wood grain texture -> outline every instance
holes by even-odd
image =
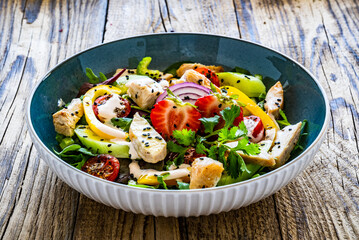
[[[181,0],[149,0],[69,1],[0,0],[0,203],[0,239],[50,239],[229,239],[359,239],[359,233],[359,112],[359,57],[358,46],[359,6],[355,0],[250,0]],[[241,38],[261,43],[287,54],[308,68],[324,86],[330,100],[331,114],[331,125],[320,151],[307,169],[287,186],[274,195],[247,207],[221,214],[195,218],[166,218],[138,215],[111,208],[91,200],[73,190],[56,177],[41,160],[32,144],[24,122],[24,106],[29,91],[44,73],[58,62],[83,49],[99,43],[139,34],[165,31],[188,32],[206,32]]]

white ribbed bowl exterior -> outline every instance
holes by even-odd
[[[263,176],[243,182],[225,186],[213,188],[196,190],[158,190],[138,188],[111,182],[91,176],[69,165],[57,157],[46,148],[39,140],[32,129],[31,134],[32,139],[43,160],[46,162],[53,172],[60,178],[70,186],[88,197],[109,206],[127,211],[149,215],[170,217],[191,216],[196,216],[214,214],[239,208],[258,201],[274,193],[287,184],[304,169],[314,157],[320,146],[325,136],[326,125],[317,140],[303,153],[298,157],[284,166],[269,173]]]

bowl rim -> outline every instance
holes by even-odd
[[[242,185],[260,181],[268,178],[272,175],[276,174],[283,169],[288,168],[299,161],[315,146],[319,143],[326,133],[329,125],[330,112],[329,101],[326,93],[316,77],[299,62],[284,54],[274,49],[255,42],[243,39],[232,37],[216,34],[197,32],[165,32],[161,33],[152,33],[135,35],[114,40],[108,42],[95,45],[76,53],[60,62],[53,67],[45,74],[41,78],[32,89],[26,104],[26,119],[28,126],[28,128],[35,139],[43,149],[49,153],[56,161],[77,172],[83,176],[92,179],[121,188],[127,188],[128,190],[141,191],[146,191],[162,193],[192,193],[197,192],[201,193],[211,191],[220,191],[227,188],[238,187]],[[152,36],[158,36],[160,35],[199,35],[223,38],[239,41],[254,45],[274,52],[296,64],[310,76],[318,87],[324,99],[326,112],[324,122],[318,135],[312,143],[302,152],[296,157],[289,162],[278,168],[258,177],[235,183],[211,188],[179,190],[171,189],[166,190],[162,189],[139,188],[115,182],[105,180],[86,173],[72,166],[57,156],[51,151],[45,145],[40,139],[33,127],[30,113],[31,103],[35,92],[42,82],[55,70],[68,61],[86,52],[99,47],[119,41]]]

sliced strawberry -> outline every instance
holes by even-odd
[[[217,75],[212,71],[204,67],[199,67],[201,68],[196,68],[195,71],[196,71],[207,77],[212,83],[218,87],[220,87],[220,83]]]
[[[201,118],[201,114],[192,106],[188,105],[180,105],[170,100],[165,100],[161,101],[154,105],[154,109],[152,109],[150,116],[153,125],[156,131],[160,133],[165,139],[169,139],[172,134],[174,130],[190,129],[196,132],[199,128],[201,123],[198,118]]]
[[[264,127],[262,122],[260,118],[256,116],[252,115],[250,116],[244,117],[244,123],[248,131],[247,135],[250,141],[256,143],[262,140],[262,139],[264,135]]]
[[[230,105],[222,103],[221,102],[216,96],[210,95],[198,99],[195,104],[198,108],[197,108],[200,113],[201,113],[202,117],[207,118],[212,117],[216,115],[220,115],[220,111],[228,107],[230,107]],[[240,114],[235,120],[233,124],[237,127],[242,120],[243,122],[243,112],[241,107],[241,111]],[[219,122],[216,127],[216,129],[222,128],[224,125],[224,121],[221,117]]]

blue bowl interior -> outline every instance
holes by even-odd
[[[45,77],[36,90],[30,103],[30,110],[31,122],[36,133],[44,144],[51,150],[57,145],[54,128],[52,122],[52,114],[57,111],[57,102],[61,97],[66,103],[75,97],[79,88],[87,79],[85,72],[86,67],[91,68],[95,73],[102,72],[110,76],[118,68],[135,68],[140,60],[147,55],[152,57],[150,68],[163,70],[173,63],[181,61],[199,62],[204,64],[223,65],[227,71],[237,66],[247,69],[253,74],[260,74],[264,76],[264,82],[268,88],[279,80],[283,84],[285,91],[285,111],[290,123],[295,123],[304,119],[308,120],[307,130],[310,134],[305,138],[303,146],[306,148],[316,139],[324,124],[326,113],[325,100],[317,84],[305,70],[291,60],[274,51],[261,46],[240,40],[217,36],[200,34],[158,34],[130,38],[106,44],[91,49],[74,56],[57,66]]]

